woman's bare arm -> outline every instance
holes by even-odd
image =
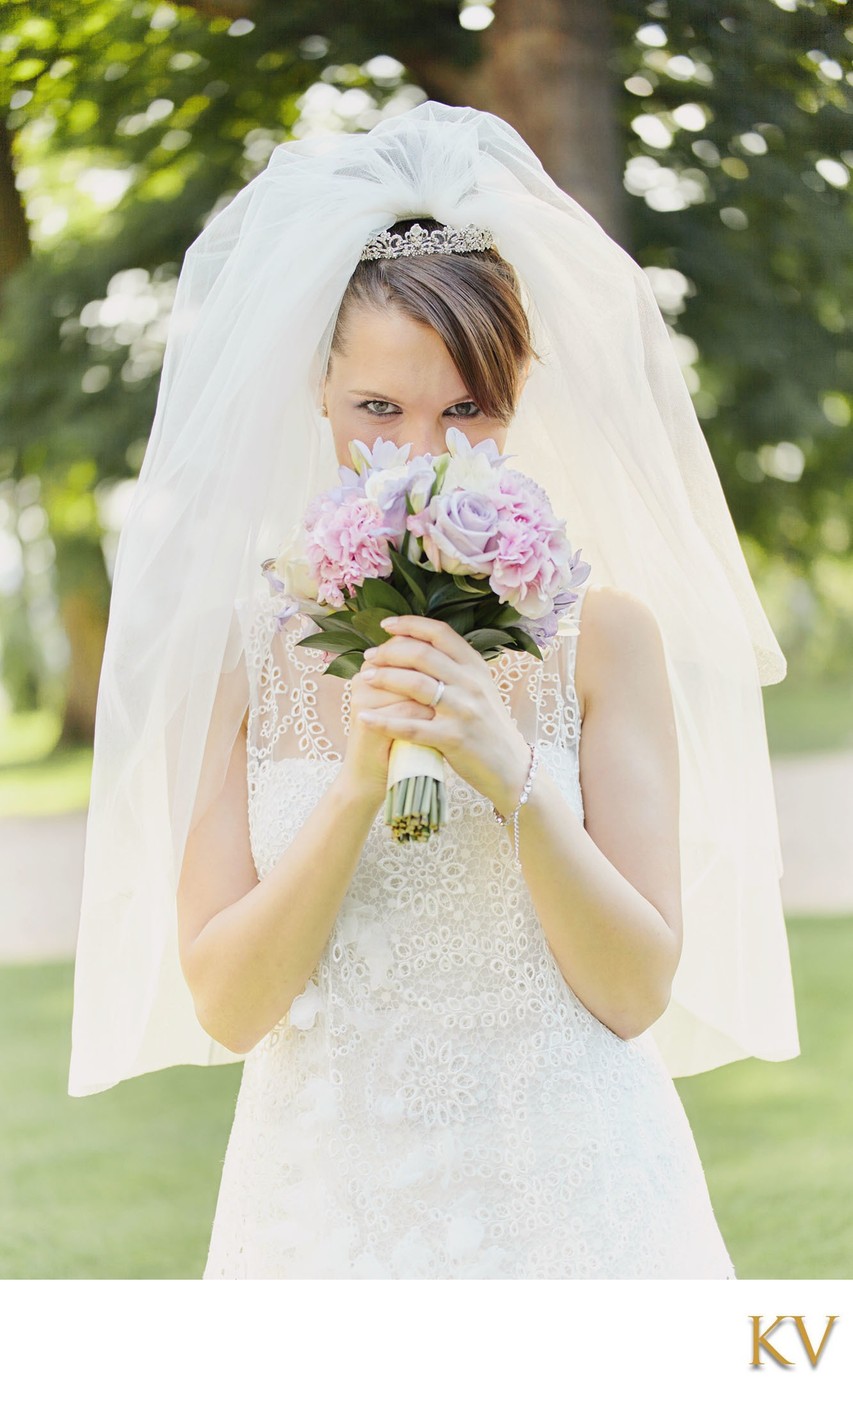
[[[679,759],[673,708],[660,632],[652,613],[638,598],[610,587],[590,587],[584,604],[577,648],[575,686],[584,706],[580,745],[580,775],[584,801],[584,822],[577,817],[548,773],[541,767],[519,818],[519,857],[538,916],[567,983],[598,1019],[623,1038],[635,1037],[656,1020],[667,1006],[682,947],[681,883],[679,845]],[[506,799],[506,814],[518,800],[530,756],[524,757]]]
[[[210,1036],[237,1054],[247,1053],[283,1017],[312,974],[322,954],[382,798],[374,786],[362,785],[344,770],[339,772],[270,872],[259,882],[252,855],[249,836],[246,734],[240,730],[222,792],[188,840],[178,895],[180,959],[200,1023]]]
[[[586,701],[579,751],[584,821],[546,770],[540,770],[519,818],[519,853],[523,874],[545,935],[568,985],[602,1022],[623,1038],[633,1038],[657,1020],[668,1004],[682,946],[678,740],[662,635],[652,611],[637,597],[608,586],[588,588],[577,648],[575,685]],[[421,673],[451,681],[446,709],[429,721],[365,713],[362,722],[381,734],[440,747],[456,769],[507,817],[515,808],[530,766],[530,749],[516,725],[508,723],[494,678],[485,678],[483,662],[446,622],[412,614],[389,624],[398,634],[366,654],[386,691],[406,696],[412,688],[422,689]]]
[[[259,882],[250,845],[246,731],[248,712],[233,749],[222,791],[190,836],[183,863],[178,895],[180,959],[200,1023],[217,1041],[236,1053],[247,1053],[282,1019],[318,964],[359,861],[369,830],[386,794],[390,740],[372,734],[362,723],[361,711],[376,707],[381,714],[413,718],[432,717],[432,707],[398,696],[372,683],[359,671],[351,680],[349,728],[342,767],[269,873]]]

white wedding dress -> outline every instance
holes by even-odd
[[[227,1147],[204,1278],[735,1278],[714,1214],[696,1144],[676,1089],[649,1032],[626,1042],[601,1023],[570,990],[551,951],[512,851],[511,833],[494,822],[489,802],[449,769],[449,816],[442,830],[424,843],[394,843],[379,809],[315,974],[283,1020],[247,1055]],[[275,631],[275,597],[260,592],[250,611],[247,657],[252,692],[248,762],[251,841],[259,878],[270,871],[336,774],[345,748],[351,684],[324,674],[324,656],[294,644],[306,628],[298,616]],[[506,653],[489,664],[507,706],[578,817],[584,815],[578,773],[579,711],[573,683],[576,636],[562,636],[539,661],[527,653]],[[581,613],[586,583],[571,611]]]

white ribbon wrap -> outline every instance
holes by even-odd
[[[397,738],[393,742],[390,750],[387,783],[387,790],[397,783],[411,777],[430,776],[437,781],[446,781],[446,765],[444,756],[435,748]]]

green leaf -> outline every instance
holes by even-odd
[[[353,611],[348,607],[344,607],[339,610],[333,610],[331,614],[325,615],[326,620],[337,622],[344,625],[344,627],[349,627],[349,623],[353,615]]]
[[[471,646],[481,653],[487,648],[495,648],[502,649],[513,644],[513,637],[509,632],[505,631],[486,628],[477,628],[464,636]]]
[[[507,604],[503,604],[490,622],[493,626],[498,627],[508,626],[516,623],[522,618],[519,612],[513,607]]]
[[[487,595],[492,593],[492,589],[489,583],[488,579],[472,579],[463,576],[453,577],[458,582],[459,588],[467,594]]]
[[[422,587],[426,587],[436,574],[432,568],[409,560],[408,556],[389,544],[388,549],[390,558],[394,566],[404,566],[410,574],[414,576]]]
[[[295,642],[303,647],[333,652],[346,651],[366,647],[369,641],[366,636],[362,636],[355,631],[340,629],[322,630]]]
[[[437,610],[446,604],[458,602],[470,603],[471,592],[460,589],[459,581],[463,578],[453,576],[448,573],[440,573],[435,578],[435,583],[430,585],[427,591],[427,609],[431,613]]]
[[[461,611],[470,615],[471,619],[470,627],[473,628],[475,624],[483,624],[481,617],[483,612],[480,606],[468,598],[450,600],[429,612],[433,617],[446,620],[450,617],[456,617]]]
[[[518,612],[502,604],[495,597],[491,601],[483,603],[477,610],[477,625],[481,628],[504,628],[511,624],[516,624],[519,618]]]
[[[389,553],[395,568],[402,576],[411,590],[415,601],[420,608],[419,612],[423,612],[426,602],[426,591],[431,574],[409,561],[393,548],[389,548]]]
[[[363,659],[362,651],[348,651],[338,655],[328,666],[324,671],[324,676],[329,675],[347,679],[354,677],[360,670]]]
[[[412,612],[409,600],[389,582],[387,578],[369,579],[364,582],[363,596],[366,608],[374,607],[380,608],[384,614],[407,614]]]
[[[540,649],[533,640],[531,636],[522,629],[510,629],[506,632],[518,642],[519,647],[523,650],[530,653],[535,657],[541,660],[542,656]]]
[[[324,611],[319,607],[310,607],[300,606],[299,614],[305,616],[325,628],[329,623],[340,622],[346,622],[348,619],[348,612],[343,611],[339,611],[332,614]]]
[[[372,644],[376,645],[384,642],[391,637],[389,633],[381,627],[380,620],[389,614],[387,608],[382,607],[360,611],[353,615],[353,624],[360,634]]]
[[[393,587],[406,603],[405,613],[426,615],[425,596],[423,590],[419,595],[410,580],[406,578],[402,571],[395,567],[392,579]],[[404,613],[399,608],[395,613]]]
[[[476,612],[473,606],[456,604],[448,607],[435,617],[443,620],[464,637],[469,629],[473,629],[476,622]]]

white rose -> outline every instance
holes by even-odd
[[[275,572],[284,583],[285,592],[296,599],[318,601],[318,586],[307,559],[301,556],[287,561],[280,557],[276,561]]]
[[[303,600],[317,601],[318,588],[306,556],[300,554],[301,536],[301,524],[294,524],[273,565],[274,574],[283,582],[285,594]]]

